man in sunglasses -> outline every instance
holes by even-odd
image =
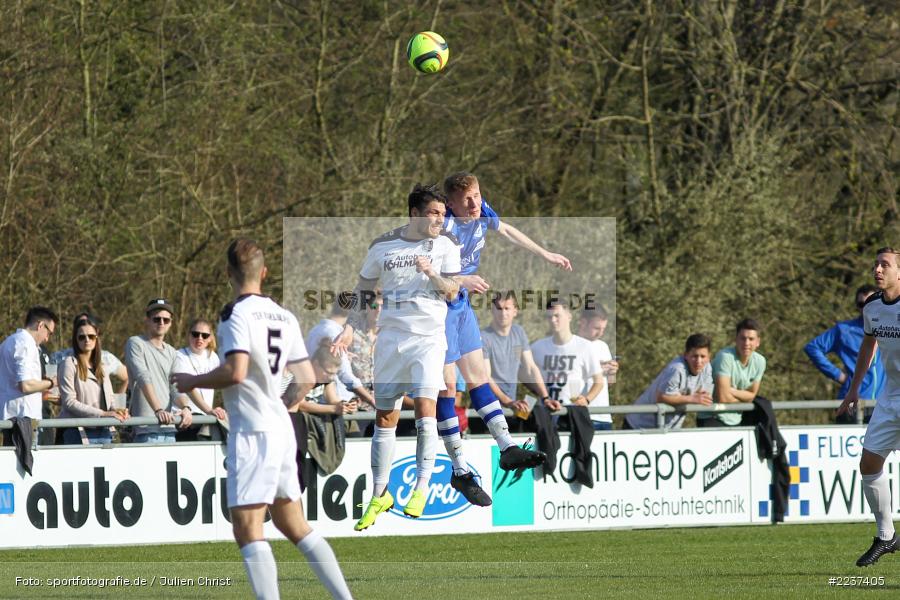
[[[857,309],[860,313],[853,319],[839,322],[809,342],[804,349],[815,367],[830,379],[841,385],[836,398],[844,400],[853,377],[859,351],[864,335],[862,309],[868,298],[878,291],[876,287],[867,284],[858,288],[855,295]],[[885,375],[881,360],[881,353],[876,349],[876,355],[862,381],[859,391],[859,397],[865,399],[875,399],[884,387]],[[836,422],[847,424],[857,423],[855,414],[843,413],[837,417]],[[838,367],[828,360],[827,354],[836,354],[842,366]],[[871,414],[871,410],[867,410],[867,417]]]
[[[125,362],[131,389],[130,412],[133,417],[155,416],[158,422],[156,426],[136,426],[133,441],[137,443],[175,443],[175,414],[182,416],[181,429],[190,426],[192,418],[189,405],[180,408],[175,401],[176,395],[174,387],[168,380],[176,359],[176,349],[164,340],[171,326],[174,309],[164,298],[154,298],[148,303],[145,313],[145,335],[129,337],[125,347]]]
[[[54,332],[59,319],[53,311],[44,307],[36,306],[29,310],[25,319],[24,327],[6,338],[0,346],[0,419],[21,418],[42,419],[42,393],[57,385],[55,378],[42,377],[39,346],[47,342]],[[4,445],[12,445],[10,435],[5,435]]]

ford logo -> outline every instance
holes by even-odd
[[[447,454],[437,454],[430,482],[425,510],[420,520],[437,520],[449,518],[466,510],[472,506],[460,493],[451,487],[452,464]],[[397,460],[393,463],[388,484],[388,489],[395,499],[395,506],[389,511],[404,518],[403,508],[409,500],[415,488],[416,478],[416,456],[412,455]],[[470,470],[480,479],[479,473],[469,464]]]

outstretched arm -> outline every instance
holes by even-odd
[[[366,312],[368,305],[375,297],[375,289],[377,280],[360,277],[353,293],[355,300],[349,313],[348,318],[343,330],[334,338],[331,349],[333,355],[339,356],[346,352],[352,343],[354,329],[365,331],[367,325]]]
[[[572,271],[571,263],[569,259],[562,255],[550,252],[532,240],[525,234],[513,226],[505,222],[501,221],[497,230],[499,234],[514,244],[529,251],[550,263],[566,271]]]

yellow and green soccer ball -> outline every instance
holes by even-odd
[[[425,73],[437,73],[445,67],[449,59],[449,48],[443,37],[434,32],[426,31],[415,34],[407,44],[407,56],[409,64],[418,71]]]

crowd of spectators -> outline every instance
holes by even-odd
[[[186,346],[177,350],[166,341],[176,309],[164,298],[153,298],[144,309],[144,332],[126,340],[123,362],[102,346],[102,320],[86,311],[76,315],[71,325],[70,346],[42,359],[42,348],[59,326],[58,315],[45,307],[33,307],[26,316],[24,326],[0,344],[0,408],[3,418],[112,417],[124,422],[128,417],[155,417],[156,424],[136,426],[121,434],[120,441],[156,443],[210,439],[210,426],[193,425],[193,416],[207,414],[227,423],[228,416],[209,390],[194,390],[189,394],[178,394],[169,379],[172,373],[203,374],[219,365],[213,324],[205,318],[190,321]],[[511,431],[534,431],[532,409],[539,402],[553,413],[565,406],[609,407],[609,387],[614,382],[620,364],[603,339],[610,317],[601,306],[579,312],[575,334],[573,313],[565,301],[554,301],[545,308],[549,336],[532,341],[517,320],[519,307],[514,293],[496,295],[491,303],[491,323],[481,331],[489,384],[502,404],[515,414],[508,418]],[[677,408],[690,404],[711,406],[752,402],[759,392],[767,360],[760,352],[761,326],[749,317],[736,324],[734,343],[713,354],[709,336],[696,332],[687,337],[683,353],[673,358],[633,403],[638,406],[666,404]],[[339,358],[332,355],[329,345],[347,320],[349,304],[339,295],[327,316],[311,329],[306,337],[317,384],[304,400],[289,407],[289,412],[339,416],[373,410],[373,362],[376,323],[382,297],[373,298],[367,330],[356,331],[350,351]],[[861,317],[839,322],[809,342],[804,349],[815,366],[828,378],[842,385],[838,397],[842,399],[852,375],[863,334]],[[55,443],[76,444],[110,443],[117,435],[115,427],[69,427],[55,432]],[[697,413],[698,427],[730,427],[741,423],[741,412],[719,410]],[[861,386],[861,397],[876,397],[885,380],[877,355]],[[623,429],[651,429],[658,426],[656,413],[629,413],[623,420]],[[343,424],[347,436],[371,436],[371,421]],[[590,413],[595,432],[613,429],[611,414]],[[684,411],[666,414],[664,427],[675,430],[685,422]],[[875,289],[867,285],[858,289],[854,298],[859,311]],[[465,415],[464,382],[458,377],[457,410]],[[828,361],[827,354],[836,354],[841,368]],[[115,400],[127,392],[127,404]],[[291,384],[290,376],[285,377],[283,391]],[[565,418],[558,425],[566,429]]]

